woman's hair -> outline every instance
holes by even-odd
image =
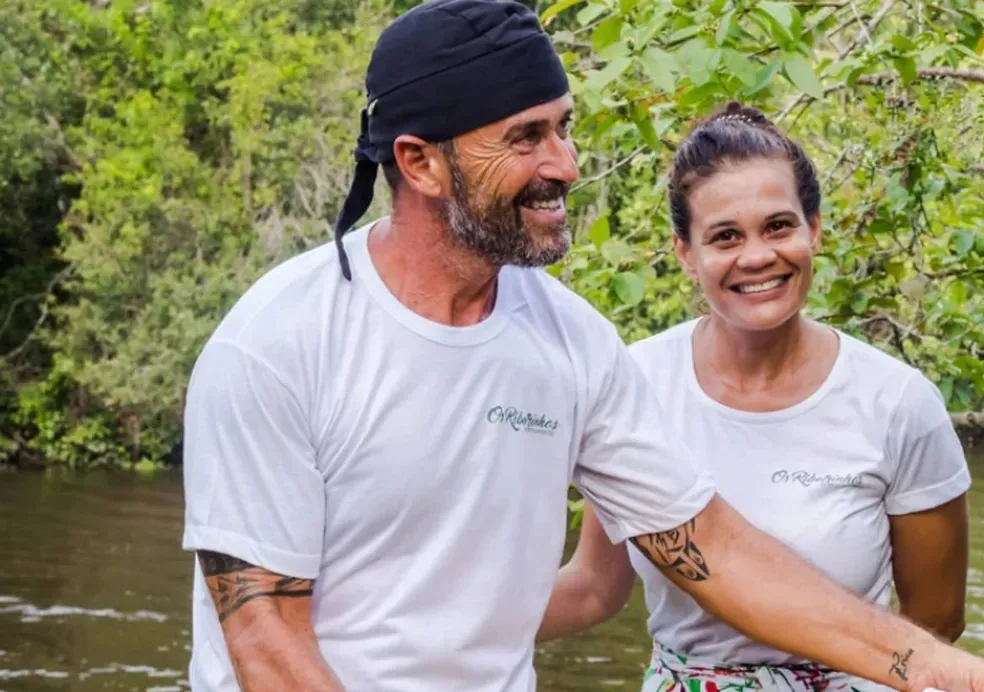
[[[690,242],[691,215],[688,200],[693,187],[701,179],[709,178],[723,166],[757,158],[776,158],[789,160],[794,173],[798,197],[806,219],[812,219],[819,212],[821,193],[814,165],[799,145],[784,134],[757,109],[731,102],[725,108],[700,123],[684,140],[676,151],[668,187],[671,217],[676,235],[685,242]]]

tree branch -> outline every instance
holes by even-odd
[[[828,188],[828,184],[836,171],[847,158],[859,145],[853,144],[845,147],[829,169],[821,184],[825,196],[828,196],[841,187],[848,178],[860,167],[861,163],[855,164],[848,173],[841,178],[836,186],[832,188]]]
[[[923,275],[931,279],[939,279],[957,277],[967,277],[984,275],[984,268],[971,269],[961,268],[956,269],[952,269],[934,273],[924,272]]]
[[[886,0],[878,11],[867,25],[862,24],[862,28],[858,35],[846,46],[838,53],[837,62],[841,61],[857,47],[873,34],[876,28],[887,15],[895,4],[897,0]],[[802,93],[778,115],[775,121],[778,125],[787,115],[801,103],[814,100],[805,93]]]
[[[645,146],[640,146],[607,169],[592,177],[584,180],[571,189],[571,193],[575,192],[589,185],[600,181],[607,177],[628,163],[645,150]]]
[[[980,412],[974,412],[950,413],[951,421],[956,428],[984,428],[984,411]]]
[[[938,67],[918,68],[917,73],[917,79],[951,79],[984,84],[984,70],[959,69]],[[860,77],[857,81],[858,84],[872,85],[877,86],[896,80],[899,76],[892,72],[882,72]],[[825,94],[839,89],[846,88],[847,84],[841,84],[825,89]]]
[[[903,325],[890,316],[886,315],[877,315],[862,320],[861,325],[865,326],[876,323],[888,324],[891,329],[894,343],[904,361],[911,366],[915,366],[913,362],[910,358],[904,344],[905,339],[913,335],[914,327]]]
[[[0,327],[0,336],[2,336],[9,326],[18,307],[22,304],[29,301],[44,297],[45,293],[36,293],[21,296],[12,301],[10,305],[5,319]]]
[[[979,70],[934,67],[930,68],[918,68],[917,73],[917,80],[931,80],[950,79],[968,82],[984,84],[984,70]],[[880,86],[896,80],[898,75],[892,72],[881,72],[859,77],[856,84],[871,86]],[[776,123],[785,117],[801,102],[816,100],[802,93],[795,101],[784,109],[777,118]],[[824,96],[848,88],[848,83],[841,83],[824,88]],[[977,165],[970,170],[976,170],[981,167]]]
[[[10,361],[20,354],[28,346],[47,319],[49,311],[47,302],[41,302],[41,314],[33,327],[23,342],[13,350],[6,354],[0,354],[0,362],[6,361]],[[56,274],[51,280],[45,290],[42,294],[37,294],[33,297],[43,297],[49,295],[58,284],[70,275],[73,269],[73,265],[68,265]],[[8,320],[5,320],[5,326],[10,317],[8,313]]]

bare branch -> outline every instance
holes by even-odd
[[[980,412],[974,412],[950,413],[951,421],[956,428],[984,428],[984,411]]]
[[[811,34],[822,24],[836,15],[842,9],[848,5],[848,3],[823,3],[803,2],[790,4],[812,8],[825,8],[814,21],[803,30],[803,35]],[[775,45],[771,45],[749,56],[754,59],[763,57],[779,50],[779,46]],[[854,22],[853,18],[849,21]]]
[[[877,323],[887,324],[891,329],[894,343],[904,361],[911,366],[915,366],[909,356],[904,343],[907,338],[915,335],[918,340],[918,335],[914,334],[915,328],[900,323],[895,319],[888,315],[876,315],[862,320],[861,325],[866,326]]]
[[[957,268],[934,273],[928,272],[923,272],[923,275],[931,279],[938,279],[958,277],[962,278],[965,277],[980,276],[984,275],[984,268],[971,269],[963,268]]]
[[[862,24],[862,31],[846,46],[838,53],[837,62],[841,61],[866,39],[864,37],[870,37],[878,26],[891,10],[897,0],[886,0],[878,11],[867,25]],[[776,119],[776,123],[781,122],[792,110],[805,101],[813,101],[812,97],[801,93],[798,97],[781,112]]]
[[[0,327],[0,335],[1,337],[9,326],[18,307],[23,304],[29,301],[41,298],[46,294],[42,293],[36,293],[34,294],[22,295],[13,301],[10,305],[5,319]]]
[[[834,162],[830,167],[821,184],[821,189],[825,190],[824,195],[830,195],[832,191],[838,189],[843,183],[857,169],[856,165],[831,191],[827,189],[828,184],[836,171],[847,158],[859,145],[853,144],[844,147]]]
[[[886,0],[878,11],[867,25],[862,23],[862,29],[859,33],[838,55],[838,60],[842,60],[867,38],[870,42],[871,36],[895,4],[896,0]]]
[[[41,314],[33,327],[23,342],[16,348],[6,354],[0,354],[0,362],[5,361],[11,361],[19,355],[29,344],[34,338],[47,319],[49,311],[49,307],[47,302],[41,302]],[[57,285],[70,275],[73,269],[73,265],[68,265],[54,276],[51,280],[43,293],[34,297],[45,297],[49,295]],[[8,313],[8,321],[10,316]]]
[[[607,177],[628,163],[645,150],[645,146],[638,147],[629,154],[608,168],[596,175],[583,181],[572,188],[571,193],[575,192],[589,185],[600,181]]]
[[[833,43],[833,39],[838,34],[855,23],[864,20],[860,20],[854,16],[846,18],[841,22],[825,34],[824,38]],[[839,53],[843,49],[843,46],[836,46]]]
[[[931,68],[918,68],[917,73],[917,80],[931,80],[950,79],[967,82],[984,84],[984,70],[959,69],[935,67]],[[895,81],[899,76],[894,72],[881,72],[862,76],[857,80],[856,84],[868,86],[880,86]],[[813,101],[813,98],[801,93],[800,97],[781,112],[777,118],[777,122],[787,116],[800,102]],[[848,88],[848,83],[841,83],[824,88],[824,96]]]
[[[917,79],[950,79],[984,84],[984,70],[959,69],[936,67],[918,68],[917,73]],[[858,84],[879,86],[897,79],[898,75],[892,72],[882,72],[863,76],[856,80]],[[847,84],[840,84],[826,89],[825,94],[839,89],[846,88]]]
[[[857,9],[855,2],[851,0],[850,5],[853,13],[856,19],[861,25],[861,35],[873,46],[873,41],[870,33],[865,26],[862,18],[860,14]]]

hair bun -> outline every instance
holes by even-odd
[[[708,124],[719,122],[740,122],[755,126],[768,127],[775,127],[762,112],[755,108],[743,105],[737,101],[730,101],[724,109],[711,116],[705,123]]]

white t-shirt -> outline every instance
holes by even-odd
[[[322,652],[349,692],[528,692],[535,689],[534,639],[549,597],[565,541],[567,488],[571,480],[593,501],[613,542],[678,526],[700,512],[714,493],[710,475],[696,471],[615,329],[586,302],[543,271],[507,267],[501,272],[493,314],[476,325],[457,328],[431,322],[401,305],[377,275],[367,249],[368,225],[346,236],[354,280],[342,279],[333,245],[328,244],[283,263],[252,286],[221,323],[198,360],[191,381],[185,418],[186,548],[223,552],[284,575],[316,579],[312,621]],[[197,692],[229,692],[238,688],[213,603],[196,564],[191,684]]]
[[[839,331],[839,352],[830,375],[813,395],[792,407],[776,412],[742,412],[711,399],[697,383],[692,355],[693,320],[628,347],[663,402],[665,421],[684,436],[699,466],[713,475],[719,494],[750,522],[785,543],[835,581],[873,602],[889,606],[892,581],[889,517],[937,507],[967,491],[971,480],[964,455],[938,390],[918,370]],[[650,635],[669,649],[715,663],[783,664],[799,660],[752,641],[701,609],[692,598],[663,577],[634,546],[628,545],[630,559],[644,583]]]

